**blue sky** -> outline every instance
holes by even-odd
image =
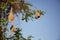
[[[33,4],[32,10],[34,7],[37,7],[38,10],[39,9],[45,11],[47,13],[43,16],[40,16],[42,17],[36,20],[34,18],[34,21],[29,20],[27,23],[25,21],[21,21],[20,19],[20,24],[17,20],[19,19],[16,17],[18,19],[15,19],[15,25],[16,27],[19,26],[19,28],[22,28],[22,32],[24,37],[28,37],[26,36],[31,35],[35,37],[31,39],[34,40],[39,40],[37,39],[46,40],[58,40],[60,38],[59,34],[60,36],[59,32],[60,34],[60,11],[59,13],[60,9],[60,0],[24,0],[27,2]],[[18,25],[17,26],[17,24],[18,24]],[[36,8],[35,8],[35,9],[36,9]]]

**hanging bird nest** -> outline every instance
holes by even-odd
[[[14,17],[12,9],[13,10],[12,6],[8,16],[8,20],[9,22],[14,20]]]
[[[35,17],[36,19],[40,18],[40,14],[39,10],[35,10]]]

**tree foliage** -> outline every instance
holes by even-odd
[[[31,6],[32,8],[33,5],[29,3],[26,3],[25,0],[0,0],[0,39],[3,40],[31,40],[31,36],[30,35],[27,39],[22,36],[22,33],[20,33],[21,31],[21,29],[17,28],[15,32],[13,33],[15,33],[13,37],[7,38],[6,39],[6,35],[3,35],[7,33],[5,33],[7,29],[6,29],[5,25],[6,27],[10,21],[11,23],[14,19],[14,15],[17,15],[18,17],[17,13],[22,15],[19,15],[23,17],[21,18],[20,16],[21,20],[25,20],[27,23],[29,19],[30,20],[31,18],[31,20],[40,18],[41,15],[44,15],[44,11],[38,10],[39,9],[34,10],[29,7]],[[13,26],[9,29],[11,30],[15,27]],[[12,25],[14,25],[13,23]]]

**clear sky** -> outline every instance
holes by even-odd
[[[21,29],[22,27],[22,32],[24,37],[28,37],[26,36],[31,35],[35,37],[31,39],[34,40],[39,40],[37,39],[46,40],[58,40],[60,38],[59,34],[60,36],[59,32],[60,34],[60,11],[59,13],[60,9],[60,0],[24,0],[27,2],[33,4],[33,8],[32,9],[35,7],[38,7],[36,8],[44,11],[47,13],[43,16],[40,16],[42,17],[36,20],[34,18],[34,21],[31,21],[31,20],[26,23],[25,21],[20,21],[20,25],[19,22],[17,22],[18,18],[16,19],[15,20],[15,24],[16,28],[18,23],[18,25]]]

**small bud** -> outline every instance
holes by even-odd
[[[24,18],[26,17],[22,16],[22,20],[24,20]]]
[[[2,27],[0,27],[0,31],[2,31]]]

